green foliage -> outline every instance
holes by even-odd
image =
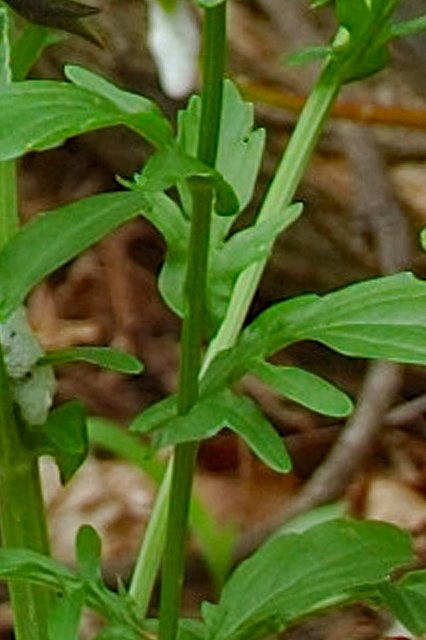
[[[356,2],[349,0],[336,0],[335,5],[336,16],[340,25],[340,29],[330,46],[310,47],[289,57],[290,62],[298,64],[308,63],[312,60],[320,60],[328,57],[330,62],[329,68],[330,75],[338,74],[342,83],[346,83],[364,78],[373,74],[384,68],[388,61],[388,46],[393,38],[414,34],[426,28],[426,20],[424,16],[393,24],[392,18],[400,0],[360,0]],[[329,0],[319,0],[311,3],[314,9],[328,4]]]
[[[417,636],[423,635],[426,631],[426,570],[409,572],[397,583],[386,582],[380,587],[379,592],[382,597],[384,603],[392,612],[397,619],[402,622],[407,629]]]
[[[291,467],[290,460],[285,450],[283,443],[274,429],[262,414],[254,402],[244,396],[237,396],[227,389],[223,389],[206,397],[203,401],[199,402],[184,416],[175,415],[172,419],[162,424],[153,446],[158,447],[185,442],[197,441],[213,436],[220,430],[227,427],[240,435],[263,462],[275,470],[282,472],[289,471]],[[143,419],[132,425],[134,431],[145,432]]]
[[[266,358],[283,348],[299,340],[316,340],[341,353],[356,357],[388,359],[392,361],[416,364],[426,364],[426,351],[422,346],[426,323],[426,284],[409,273],[401,273],[351,285],[341,290],[321,296],[307,295],[274,305],[258,316],[244,331],[235,347],[219,354],[210,367],[204,379],[203,390],[207,393],[237,380],[261,359]]]
[[[246,373],[253,372],[280,393],[306,406],[331,416],[346,415],[351,412],[351,402],[344,393],[318,377],[298,369],[274,367],[263,360],[298,340],[316,340],[346,355],[368,358],[385,358],[398,362],[426,364],[426,350],[422,347],[426,333],[426,284],[407,272],[356,284],[321,297],[309,295],[276,304],[258,316],[243,332],[235,347],[219,354],[206,372],[201,385],[201,399],[187,416],[176,416],[176,402],[171,396],[138,416],[132,424],[132,430],[142,433],[158,431],[155,442],[158,446],[210,437],[226,425],[240,434],[263,460],[273,468],[285,470],[286,466],[270,457],[272,451],[279,452],[278,442],[274,443],[272,431],[268,430],[266,420],[255,407],[253,402],[233,394],[227,389],[229,385],[236,382]],[[267,441],[255,444],[253,434],[258,430],[247,432],[247,425],[263,424],[263,438],[269,433]]]
[[[71,630],[77,631],[82,606],[87,606],[101,614],[111,625],[112,629],[122,628],[126,630],[125,638],[137,639],[144,636],[142,625],[135,615],[131,601],[124,590],[115,593],[104,584],[101,577],[100,562],[101,547],[99,537],[93,528],[86,525],[78,531],[76,543],[77,571],[73,572],[61,564],[44,555],[25,549],[0,549],[0,578],[16,581],[26,581],[44,585],[53,590],[58,596],[51,609],[49,619],[50,640],[59,637],[53,635],[63,629],[66,636],[60,636],[75,640],[75,635],[71,636]]]
[[[239,203],[233,190],[223,179],[219,173],[196,158],[186,154],[175,147],[168,147],[151,157],[145,166],[143,172],[136,178],[135,187],[144,190],[163,191],[184,181],[189,181],[191,185],[200,182],[207,182],[212,188],[216,195],[216,210],[219,215],[232,216],[239,210]]]
[[[79,402],[71,401],[60,406],[52,411],[44,425],[40,428],[36,434],[32,433],[32,437],[35,442],[39,454],[50,454],[55,458],[60,472],[61,480],[64,484],[68,482],[87,457],[88,451],[88,441],[86,423],[86,413],[84,408]]]
[[[308,615],[338,604],[348,603],[356,599],[360,590],[380,593],[394,570],[411,561],[413,556],[408,535],[388,524],[359,522],[345,519],[338,519],[319,523],[299,533],[284,533],[275,537],[236,569],[227,583],[217,605],[205,603],[203,607],[203,623],[183,621],[179,638],[196,637],[219,640],[250,638],[254,640],[282,630]],[[116,638],[120,630],[125,638],[149,637],[149,625],[146,630],[134,616],[132,604],[124,588],[115,594],[103,584],[100,572],[100,542],[95,530],[85,525],[79,531],[76,544],[77,572],[73,573],[60,564],[40,554],[21,549],[0,550],[0,577],[15,580],[27,580],[48,586],[60,595],[51,612],[49,624],[52,630],[77,628],[80,610],[85,605],[101,613],[109,624],[99,638]],[[419,592],[424,591],[424,579],[416,577],[410,581],[420,585]]]
[[[15,234],[0,253],[0,317],[5,318],[24,301],[29,292],[44,277],[77,256],[80,252],[101,239],[104,235],[136,216],[144,209],[156,212],[159,208],[163,211],[163,200],[160,194],[135,193],[105,193],[87,198],[34,218]],[[35,252],[33,247],[38,247],[39,251]]]
[[[257,227],[253,227],[228,236],[236,216],[213,216],[210,235],[209,268],[207,288],[207,302],[209,314],[209,326],[213,329],[223,317],[237,276],[247,265],[270,254],[274,238],[287,224],[282,219]],[[224,88],[221,125],[217,156],[216,173],[221,175],[224,182],[231,185],[239,204],[234,214],[244,210],[252,196],[264,148],[264,130],[254,128],[254,106],[243,101],[232,81],[225,81]],[[165,237],[168,248],[166,260],[159,279],[160,290],[168,305],[182,317],[184,306],[184,284],[192,205],[191,187],[182,180],[176,180],[182,202],[182,212],[176,209],[174,213],[174,224],[164,228],[164,219],[150,219]],[[201,102],[199,97],[191,97],[187,108],[179,113],[177,142],[180,148],[191,157],[196,153],[200,120]],[[295,207],[288,221],[287,226],[301,214],[301,208]],[[147,171],[147,166],[141,176]]]
[[[347,520],[332,520],[315,526],[299,534],[285,534],[274,537],[250,558],[238,567],[226,585],[217,606],[208,605],[203,608],[203,615],[207,628],[207,638],[218,640],[241,640],[245,638],[255,640],[283,630],[307,615],[340,604],[351,602],[360,588],[373,587],[384,582],[394,569],[410,561],[412,554],[409,537],[394,527],[383,523],[370,523]]]
[[[61,36],[53,33],[44,27],[30,23],[26,23],[19,35],[12,44],[10,59],[10,67],[14,81],[20,81],[25,79],[33,65],[40,56],[46,47],[52,45],[61,40]]]
[[[66,71],[72,82],[68,83],[48,80],[31,80],[11,84],[4,88],[0,94],[0,161],[17,158],[30,151],[41,151],[59,146],[68,138],[97,129],[120,124],[125,125],[140,134],[155,145],[164,146],[172,140],[171,127],[154,103],[145,98],[123,91],[95,74],[77,67],[68,67]],[[10,127],[10,121],[14,121],[14,128]]]

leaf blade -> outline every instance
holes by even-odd
[[[284,366],[275,366],[268,363],[259,362],[250,370],[260,379],[271,386],[280,394],[316,412],[335,417],[345,417],[353,411],[353,404],[348,396],[342,391],[322,378],[300,368]]]
[[[102,367],[120,373],[132,375],[140,374],[143,370],[143,365],[136,357],[122,351],[108,347],[74,347],[50,352],[43,357],[42,362],[55,366],[80,361]]]
[[[397,566],[403,565],[413,555],[408,535],[388,524],[360,522],[348,520],[335,520],[321,523],[300,534],[290,534],[274,537],[235,571],[225,587],[218,605],[206,613],[210,640],[250,639],[254,640],[274,631],[282,630],[308,614],[328,606],[333,602],[350,601],[350,590],[382,582]]]
[[[37,216],[18,231],[0,253],[0,315],[5,318],[24,301],[31,289],[47,275],[73,258],[105,235],[125,222],[137,216],[149,202],[142,193],[107,193],[93,196],[50,212]]]

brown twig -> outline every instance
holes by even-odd
[[[378,125],[392,127],[406,127],[412,129],[426,130],[426,108],[412,108],[399,105],[383,105],[371,102],[338,101],[332,110],[331,117],[335,119],[341,119],[371,125]],[[282,90],[275,87],[248,82],[241,79],[237,82],[245,98],[254,102],[267,105],[290,112],[294,114],[299,114],[305,103],[307,97]]]

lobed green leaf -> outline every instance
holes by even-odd
[[[292,343],[302,340],[316,340],[337,351],[353,357],[387,359],[391,361],[422,365],[426,364],[426,283],[409,273],[401,273],[351,285],[341,290],[320,297],[309,295],[278,303],[263,313],[249,325],[234,348],[220,354],[211,365],[203,381],[202,392],[206,393],[237,380],[261,358],[266,358]]]
[[[224,428],[228,428],[240,435],[259,458],[269,467],[279,472],[289,471],[291,467],[291,462],[281,438],[253,401],[246,397],[233,394],[230,390],[224,389],[215,394],[212,394],[200,399],[186,415],[176,415],[175,399],[172,397],[141,414],[131,425],[131,430],[141,433],[145,433],[156,430],[154,444],[156,448],[187,442],[197,441],[211,437]]]
[[[175,146],[170,146],[152,155],[135,183],[136,187],[153,191],[163,191],[185,180],[193,181],[198,180],[203,181],[210,185],[216,196],[216,210],[219,215],[232,216],[239,211],[240,207],[237,197],[233,189],[224,179],[219,172],[206,165],[198,159],[187,154]]]
[[[250,264],[268,257],[275,239],[280,232],[301,214],[301,205],[295,205],[287,211],[288,215],[281,217],[277,215],[274,221],[251,227],[237,233],[228,234],[236,217],[214,215],[211,228],[207,292],[209,317],[206,323],[206,333],[213,331],[223,317],[235,282],[241,270]],[[226,184],[231,186],[239,202],[238,213],[246,207],[252,196],[264,148],[265,135],[262,129],[254,129],[254,112],[253,105],[244,101],[232,81],[225,81],[223,107],[216,169]],[[182,315],[184,303],[183,283],[186,265],[186,251],[189,235],[189,218],[192,205],[189,185],[180,180],[178,188],[185,213],[181,212],[180,233],[175,235],[173,244],[168,242],[169,254],[160,276],[160,290],[167,303],[177,314]],[[178,145],[190,156],[194,156],[197,148],[201,100],[196,96],[190,100],[187,108],[180,112],[178,119]]]

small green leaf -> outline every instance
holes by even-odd
[[[134,375],[140,374],[143,370],[143,365],[137,358],[131,355],[113,348],[105,347],[75,347],[51,352],[50,352],[43,357],[42,362],[43,364],[47,363],[56,366],[81,361],[115,371],[120,373]]]
[[[315,62],[319,60],[323,60],[329,56],[332,50],[330,46],[310,46],[312,47],[307,47],[290,55],[286,56],[285,61],[287,64],[296,66],[300,65],[309,64]]]
[[[71,478],[87,457],[88,449],[88,441],[87,430],[85,420],[85,408],[78,402],[72,401],[62,405],[51,412],[46,422],[41,429],[41,433],[45,440],[42,451],[44,453],[48,453],[54,456],[60,470],[61,480],[64,484]]]
[[[184,180],[202,180],[211,185],[216,195],[216,210],[219,215],[234,215],[239,209],[239,203],[236,195],[231,187],[218,172],[197,159],[180,150],[175,146],[170,146],[153,155],[145,166],[143,171],[135,183],[138,188],[154,191],[164,191]]]
[[[62,39],[62,35],[54,32],[45,27],[28,22],[26,22],[19,34],[12,43],[11,60],[12,76],[14,81],[20,81],[25,79],[35,62],[38,60],[45,48],[58,42]]]
[[[349,0],[336,0],[335,5],[336,14],[341,26],[332,44],[332,58],[329,68],[330,72],[339,76],[342,83],[351,82],[368,76],[379,71],[388,63],[388,44],[392,37],[391,24],[392,15],[396,8],[399,0],[360,0],[356,2]]]
[[[211,316],[217,324],[224,317],[229,301],[230,294],[238,277],[243,270],[255,262],[268,259],[272,251],[274,242],[279,235],[299,218],[303,210],[303,204],[295,203],[286,209],[284,215],[256,224],[234,233],[222,241],[218,239],[216,244],[211,243],[210,260],[207,286],[208,302],[208,308]]]
[[[130,193],[107,193],[93,196],[38,216],[34,218],[16,233],[0,253],[0,317],[5,318],[24,301],[30,290],[46,276],[98,241],[108,233],[125,222],[135,217],[145,208],[150,209],[154,197],[137,192]]]
[[[256,455],[270,468],[280,473],[290,471],[292,466],[290,458],[285,448],[284,442],[275,429],[263,415],[256,404],[245,396],[236,395],[229,391],[225,391],[219,401],[219,405],[223,404],[227,426],[241,436]]]
[[[307,616],[331,606],[351,601],[354,591],[380,583],[388,577],[393,570],[407,563],[413,557],[409,536],[391,525],[383,523],[361,522],[350,520],[335,520],[321,523],[299,534],[285,534],[274,537],[238,567],[224,588],[218,606],[203,608],[203,614],[209,630],[209,637],[215,640],[254,640],[282,631]]]
[[[133,434],[130,434],[118,425],[104,418],[96,416],[89,416],[87,419],[87,425],[89,442],[98,448],[103,449],[111,453],[116,457],[120,457],[133,463],[157,483],[160,483],[164,475],[165,463],[162,461],[152,456],[151,448]]]
[[[403,21],[393,25],[391,31],[393,37],[403,37],[407,36],[414,35],[426,29],[426,15],[422,15],[415,18]]]
[[[141,434],[148,433],[157,429],[171,420],[177,417],[177,404],[175,395],[171,395],[147,408],[133,420],[130,426],[130,431]]]
[[[84,582],[93,583],[97,583],[101,581],[101,571],[100,567],[101,555],[101,541],[95,529],[88,525],[82,525],[78,531],[76,541],[76,556],[79,574]]]
[[[291,461],[285,449],[283,441],[276,431],[263,415],[255,403],[245,396],[238,396],[226,389],[201,399],[186,415],[176,415],[162,424],[155,434],[154,447],[161,447],[186,442],[197,441],[211,437],[226,427],[239,434],[258,457],[268,466],[278,472],[288,472],[291,468]],[[142,420],[132,426],[133,430],[141,431],[141,426],[146,428],[148,422],[143,423],[143,413]]]
[[[335,417],[345,417],[353,411],[353,404],[349,397],[342,391],[322,378],[300,368],[283,366],[275,366],[269,363],[259,362],[250,370],[266,384],[271,386],[280,394],[316,412]]]
[[[34,584],[46,586],[55,590],[62,590],[65,585],[75,586],[78,582],[76,576],[66,567],[60,563],[49,557],[28,549],[2,548],[0,551],[0,578],[8,580],[28,581]]]
[[[419,573],[423,573],[424,586],[426,585],[425,576],[425,571],[421,572],[415,572],[407,574],[408,584],[404,579],[398,583],[394,584],[387,582],[379,586],[378,591],[386,606],[392,613],[408,630],[416,636],[422,636],[426,631],[426,588],[420,589],[410,588],[410,579],[413,575],[416,581]]]

